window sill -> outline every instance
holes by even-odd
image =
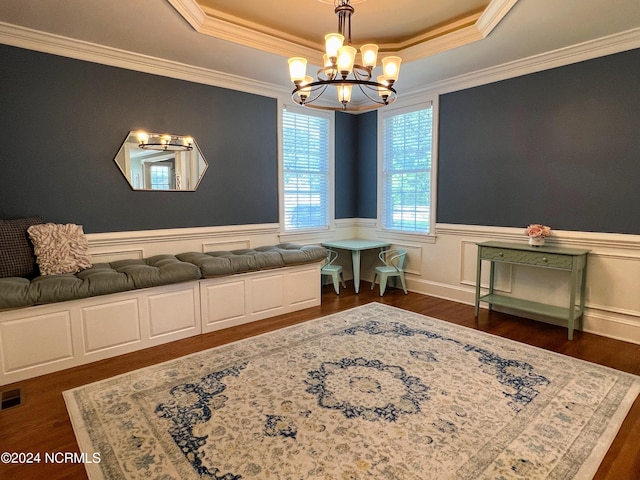
[[[437,238],[435,233],[412,233],[399,231],[389,230],[378,230],[376,231],[378,238],[388,240],[395,240],[400,242],[405,241],[409,241],[414,242],[435,244]]]

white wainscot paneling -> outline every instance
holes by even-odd
[[[422,276],[423,252],[423,246],[421,245],[404,243],[398,243],[394,242],[390,248],[393,249],[403,249],[407,250],[407,255],[405,259],[404,270],[406,275],[418,277]],[[378,257],[377,265],[382,265],[382,264]]]
[[[600,310],[605,310],[640,317],[640,296],[637,289],[640,278],[640,257],[626,255],[626,256],[592,252],[588,258],[587,302],[590,307]],[[625,286],[619,282],[625,278]]]
[[[595,250],[588,256],[588,275],[586,291],[587,309],[584,325],[585,330],[607,336],[640,344],[640,297],[637,286],[640,279],[640,258],[635,251],[626,250],[615,253],[608,249],[601,251]]]
[[[98,352],[108,349],[134,343],[142,342],[138,298],[131,298],[121,301],[103,303],[80,308],[82,319],[84,346],[84,353],[89,354]]]
[[[640,237],[635,235],[555,231],[548,244],[571,248],[585,248],[591,250],[587,263],[586,308],[584,319],[584,330],[589,332],[640,344],[640,298],[635,287],[640,276]],[[511,228],[457,225],[438,225],[438,242],[434,245],[425,245],[427,259],[424,266],[425,282],[414,286],[424,293],[465,303],[473,304],[476,278],[477,252],[476,243],[492,240],[524,243],[522,228]],[[566,272],[531,267],[496,265],[496,288],[504,293],[563,306],[567,302],[569,278]],[[488,286],[489,268],[483,268],[482,287]],[[459,270],[455,272],[456,265],[451,260],[456,250],[459,260]],[[433,266],[436,262],[438,274],[432,273]]]
[[[249,282],[251,295],[249,296],[250,302],[249,306],[252,313],[259,315],[279,309],[283,309],[285,304],[284,301],[284,284],[285,276],[282,272],[275,271],[275,273],[267,275],[261,275],[256,278],[251,278]]]
[[[108,263],[122,260],[135,259],[141,259],[144,257],[144,253],[142,249],[137,249],[119,250],[111,248],[106,249],[100,249],[104,251],[93,251],[91,254],[92,264],[101,263]]]
[[[23,315],[0,323],[0,347],[2,354],[3,375],[15,374],[40,365],[47,370],[56,370],[56,364],[73,358],[73,345],[71,325],[71,316],[69,311],[59,311],[35,316]]]
[[[226,281],[212,279],[201,282],[201,294],[203,306],[202,317],[204,331],[215,330],[214,325],[224,322],[229,323],[234,323],[237,319],[240,324],[247,313],[245,302],[246,295],[245,292],[245,282],[243,279],[232,281]]]
[[[321,299],[320,273],[321,263],[297,266],[208,279],[200,281],[200,293],[201,297],[203,332],[210,332],[253,321],[318,305]]]
[[[239,239],[237,240],[215,241],[207,241],[202,243],[202,251],[203,253],[219,251],[230,251],[243,249],[247,249],[251,248],[251,243],[250,239]]]
[[[187,252],[206,252],[252,248],[256,246],[279,244],[277,224],[258,224],[250,225],[187,228],[139,231],[115,232],[87,234],[91,255],[95,262],[108,262],[130,258],[139,259],[162,254],[177,254]]]
[[[296,306],[303,308],[317,304],[319,292],[316,278],[318,275],[317,269],[303,269],[303,270],[291,272],[289,275],[285,276],[285,292],[286,298],[285,302],[287,305]]]
[[[200,313],[199,296],[199,288],[192,288],[194,289],[170,291],[148,296],[147,301],[149,316],[149,339],[157,340],[161,337],[166,337],[172,334],[178,334],[187,332],[200,333],[199,324]]]
[[[131,291],[121,293],[0,312],[0,346],[2,357],[2,368],[0,372],[0,385],[18,381],[184,338],[201,333],[199,294],[199,281],[171,285]]]

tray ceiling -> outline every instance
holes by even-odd
[[[355,46],[371,42],[379,44],[381,53],[399,53],[406,62],[479,40],[487,36],[518,0],[457,0],[453,2],[443,2],[439,0],[399,0],[391,3],[387,0],[351,0],[355,10],[352,19],[352,41]],[[277,0],[168,0],[195,30],[203,34],[283,56],[305,55],[319,63],[324,49],[323,40],[325,34],[337,30],[337,18],[334,12],[334,0],[297,0],[292,9],[292,3]]]
[[[0,43],[24,48],[261,94],[278,95],[291,89],[286,57],[302,55],[313,64],[320,56],[322,37],[338,25],[332,0],[197,0],[210,3],[199,5],[193,0],[0,0]],[[403,60],[398,88],[401,97],[450,84],[486,82],[640,47],[640,1],[633,0],[485,0],[488,4],[474,24],[446,34],[442,33],[415,45],[403,47],[397,51]],[[386,48],[433,31],[434,26],[445,26],[437,9],[464,3],[464,8],[447,18],[458,18],[474,12],[475,4],[462,0],[397,0],[393,2],[374,0],[352,0],[356,10],[353,19],[353,42],[356,47],[372,40]],[[212,5],[227,16],[245,18],[245,22],[263,26],[254,30],[227,20],[217,21],[206,16],[203,9]],[[271,36],[261,15],[274,17],[292,29],[272,24]],[[208,34],[199,33],[198,29],[212,29]],[[280,35],[291,35],[291,40],[284,40]],[[409,32],[408,36],[398,35],[398,31]],[[419,28],[411,30],[414,19]]]

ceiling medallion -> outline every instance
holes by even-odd
[[[372,80],[373,71],[376,66],[379,46],[372,44],[363,45],[360,49],[361,63],[355,63],[357,49],[351,46],[351,20],[354,10],[350,0],[335,0],[335,12],[338,17],[338,33],[325,34],[325,44],[326,52],[323,57],[324,67],[318,70],[316,80],[306,74],[307,59],[300,57],[293,57],[288,60],[291,80],[295,86],[292,95],[293,101],[300,105],[325,110],[360,111],[378,108],[393,103],[396,98],[396,90],[392,87],[398,78],[401,58],[396,56],[389,56],[382,58],[382,75],[377,76],[376,81]],[[328,87],[335,87],[339,105],[332,106],[315,102],[321,99]],[[352,90],[356,85],[366,98],[366,103],[355,105],[351,102]],[[318,0],[328,4],[328,1]]]

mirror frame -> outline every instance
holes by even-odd
[[[189,139],[189,147],[180,144],[177,148],[165,147],[158,145],[148,146],[142,149],[138,134],[145,132],[135,130],[128,133],[115,156],[114,160],[132,190],[137,191],[162,192],[193,192],[197,190],[209,166],[207,161],[194,138],[190,136],[173,135],[153,133],[144,133],[151,138],[169,137],[176,139]],[[145,165],[162,164],[175,172],[177,160],[188,160],[182,163],[181,174],[168,174],[168,180],[170,181],[169,188],[144,188],[149,185],[151,172]],[[186,177],[189,181],[188,188],[180,188],[181,179]],[[133,164],[138,161],[139,167]],[[192,170],[195,165],[196,171]]]

